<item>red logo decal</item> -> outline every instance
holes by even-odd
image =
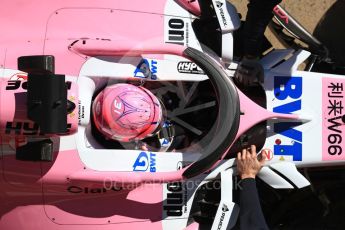
[[[284,11],[282,11],[282,8],[281,10],[277,4],[273,10],[280,19],[284,20],[287,25],[289,23],[289,19],[287,15],[286,15]]]

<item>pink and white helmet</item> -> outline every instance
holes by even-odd
[[[93,103],[93,117],[95,125],[100,132],[108,138],[123,142],[127,142],[135,140],[140,140],[152,134],[158,127],[162,119],[162,108],[160,102],[157,97],[148,90],[142,87],[139,87],[129,84],[120,83],[122,84],[117,84],[106,87],[102,92],[98,94]]]

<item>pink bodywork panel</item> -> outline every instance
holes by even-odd
[[[322,161],[338,161],[345,160],[345,154],[342,152],[345,148],[345,143],[343,139],[343,135],[345,131],[345,126],[342,119],[343,119],[345,100],[344,96],[345,80],[341,78],[323,78],[322,81],[322,133]]]
[[[195,15],[200,16],[201,12],[199,2],[195,0],[196,1],[190,0],[176,0],[176,2],[177,2],[186,9]]]
[[[155,229],[162,229],[162,184],[151,184],[141,185],[131,190],[110,191],[100,195],[85,193],[85,187],[97,192],[100,184],[94,185],[89,180],[85,182],[68,180],[67,177],[76,173],[89,171],[82,164],[76,150],[58,152],[57,159],[50,163],[41,162],[16,162],[14,150],[6,150],[6,156],[0,158],[0,162],[5,172],[0,178],[0,218],[0,228],[9,230],[16,229],[83,229],[136,229],[140,228]],[[65,0],[57,1],[35,0],[12,0],[2,4],[0,11],[1,18],[0,23],[1,36],[0,41],[0,68],[17,69],[17,60],[18,56],[37,55],[55,55],[56,73],[78,76],[81,67],[88,57],[70,50],[69,46],[77,40],[94,41],[110,41],[114,44],[119,45],[123,42],[130,41],[134,44],[144,43],[150,40],[164,42],[164,19],[163,14],[166,1],[150,0],[146,1],[138,0]],[[2,111],[8,110],[0,120],[13,118],[14,106],[13,96],[2,94],[0,104]],[[83,193],[74,194],[66,190],[71,186],[81,186]],[[193,4],[187,8],[192,12],[199,14],[197,5]],[[10,138],[6,140],[1,140],[3,144],[17,141]],[[181,178],[182,170],[176,177]],[[5,145],[1,145],[3,155]],[[123,177],[133,177],[130,173]],[[75,192],[80,190],[76,188],[71,189]],[[5,197],[2,191],[7,191]]]
[[[114,227],[125,229],[137,228],[147,225],[152,229],[161,229],[162,209],[162,184],[141,184],[145,182],[168,182],[182,179],[183,170],[169,173],[159,173],[115,172],[99,172],[86,168],[80,160],[78,150],[60,151],[53,163],[41,163],[40,169],[34,173],[25,172],[29,175],[36,175],[36,180],[31,185],[33,190],[30,191],[31,186],[23,187],[37,196],[43,191],[43,198],[31,200],[30,196],[22,200],[17,200],[17,208],[12,211],[6,211],[1,224],[7,229],[23,228],[24,223],[16,220],[19,215],[25,215],[24,219],[36,217],[35,222],[25,225],[25,229],[37,228],[38,225],[53,229],[72,229],[71,224],[74,229],[92,229],[89,225],[99,225],[103,229]],[[239,91],[242,115],[238,136],[252,126],[265,119],[275,118],[298,119],[296,115],[275,114],[258,106]],[[109,190],[104,190],[103,181],[110,183]],[[14,160],[12,155],[5,158],[6,164]],[[254,118],[247,115],[254,113],[259,115]],[[198,228],[196,224],[188,227],[192,229]],[[3,188],[7,191],[12,189],[7,190],[8,184],[4,184]],[[172,52],[182,53],[182,49],[178,50]],[[20,206],[24,203],[27,204],[25,208]],[[33,170],[37,169],[37,165],[31,168]],[[37,185],[43,186],[41,191]],[[18,188],[12,190],[17,192]]]
[[[45,199],[45,210],[48,217],[55,222],[59,224],[106,224],[111,223],[124,224],[132,222],[142,225],[145,221],[151,223],[153,229],[160,229],[161,225],[154,224],[162,219],[162,195],[163,184],[129,184],[115,183],[107,177],[108,173],[99,173],[103,176],[93,183],[92,177],[85,181],[75,181],[70,177],[76,172],[88,172],[92,175],[98,172],[86,168],[80,161],[78,152],[77,150],[59,152],[55,162],[43,165],[43,171],[44,175],[41,180],[43,183],[43,191]],[[135,177],[136,172],[127,172],[127,177]],[[109,176],[117,174],[109,172]],[[103,184],[98,182],[103,180]],[[125,172],[121,175],[126,176]]]
[[[78,229],[136,229],[141,228],[162,229],[163,184],[141,184],[145,182],[168,182],[182,179],[183,170],[169,173],[101,172],[90,170],[82,164],[77,150],[59,151],[53,162],[30,163],[30,167],[20,173],[14,166],[14,153],[0,159],[5,166],[5,176],[0,177],[0,186],[6,193],[7,202],[0,209],[0,229]],[[163,14],[166,1],[143,0],[72,0],[55,1],[37,0],[7,1],[0,10],[1,19],[0,24],[2,35],[0,39],[0,67],[17,69],[17,56],[51,54],[55,56],[56,72],[78,76],[81,67],[90,56],[101,55],[121,55],[123,50],[128,54],[138,55],[139,52],[148,47],[158,51],[164,43],[164,19]],[[239,91],[242,112],[241,123],[237,137],[251,127],[261,121],[270,118],[279,118],[297,119],[295,115],[279,115],[267,111],[252,102]],[[200,7],[187,1],[179,0],[178,2],[197,15],[200,11]],[[183,48],[171,45],[161,53],[182,54]],[[104,192],[102,183],[105,179],[108,183],[119,182]],[[8,116],[13,116],[13,99],[9,99],[10,104]],[[14,173],[24,179],[17,183]],[[187,229],[195,229],[199,226],[194,224]],[[0,200],[4,200],[2,191],[0,193]],[[254,118],[247,114],[258,114]],[[25,174],[31,179],[25,180]],[[1,105],[7,103],[0,100]],[[132,186],[128,190],[125,186]]]
[[[292,114],[287,114],[275,113],[267,110],[258,105],[254,102],[251,100],[238,89],[238,91],[240,99],[240,109],[243,114],[240,119],[240,123],[239,130],[238,130],[236,138],[237,138],[247,131],[249,129],[255,125],[265,120],[272,119],[288,119],[297,120],[299,119],[298,115]],[[252,115],[255,114],[255,116]]]
[[[125,41],[120,44],[110,41],[84,41],[86,42],[79,41],[70,46],[69,49],[74,52],[80,54],[92,57],[97,56],[135,56],[133,57],[141,56],[141,54],[170,54],[174,55],[183,56],[184,47],[180,45],[169,44],[165,44],[159,39],[154,39],[138,44],[137,42],[131,41]]]
[[[6,198],[0,193],[0,200],[7,199],[0,207],[0,229],[86,229],[95,229],[95,225],[99,229],[132,229],[145,226],[155,229],[162,229],[161,221],[163,209],[162,196],[163,184],[145,184],[133,186],[114,185],[110,184],[103,185],[83,184],[74,183],[66,178],[75,170],[84,170],[76,150],[56,152],[56,159],[52,162],[18,162],[15,158],[15,153],[9,154],[0,160],[6,164],[6,178],[0,177],[0,186],[2,191],[6,191]],[[11,176],[14,172],[17,176]]]
[[[150,0],[146,1],[138,0],[105,0],[93,1],[89,0],[57,1],[33,0],[28,1],[22,0],[16,0],[12,1],[7,1],[0,10],[1,19],[0,24],[1,35],[0,40],[0,67],[17,69],[17,57],[31,55],[54,55],[56,62],[56,72],[65,74],[78,76],[80,68],[87,58],[85,56],[71,52],[68,48],[72,43],[78,40],[96,40],[111,41],[115,44],[119,45],[123,42],[129,41],[138,44],[152,40],[160,40],[160,43],[164,43],[164,18],[163,14],[166,1],[160,1]],[[190,11],[196,12],[198,8],[194,3],[189,6]],[[185,1],[180,1],[181,5],[185,5]]]

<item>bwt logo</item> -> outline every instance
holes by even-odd
[[[204,74],[204,71],[196,64],[192,62],[184,61],[180,62],[179,62],[177,66],[177,69],[179,73],[183,73],[200,74]]]
[[[278,77],[280,76],[274,78],[274,92],[275,98],[281,101],[289,100],[289,101],[273,108],[273,112],[279,113],[290,114],[301,110],[302,83],[302,77]],[[294,161],[302,161],[302,132],[294,128],[302,124],[302,122],[294,122],[282,122],[274,124],[274,132],[283,136],[287,138],[291,139],[291,145],[284,145],[278,144],[274,145],[274,154],[279,155],[292,156]]]
[[[147,59],[142,59],[142,60],[137,66],[134,72],[134,77],[143,78],[149,78],[153,80],[156,80],[157,78],[156,73],[157,75],[157,61],[153,60],[152,59],[150,63]]]
[[[150,172],[156,172],[156,155],[155,153],[151,153],[141,152],[133,165],[133,171],[145,172],[149,169]]]

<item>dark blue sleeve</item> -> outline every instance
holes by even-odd
[[[257,191],[255,179],[248,178],[241,181],[240,202],[240,230],[269,230],[267,225],[264,217],[262,211]]]
[[[244,28],[244,51],[245,55],[258,56],[260,55],[260,52],[265,30],[273,16],[272,9],[283,0],[249,0],[248,9],[246,20]]]

